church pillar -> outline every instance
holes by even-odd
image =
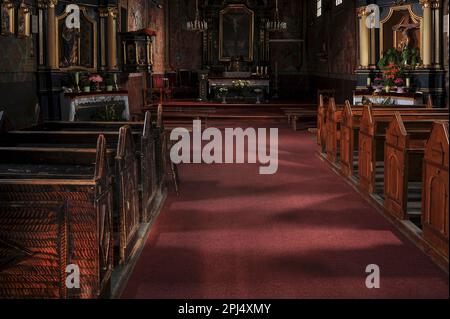
[[[367,19],[367,15],[366,8],[364,7],[358,10],[359,24],[359,38],[360,46],[359,44],[360,56],[360,68],[368,68],[370,61],[370,33],[366,23]]]
[[[50,69],[58,69],[57,53],[56,42],[56,23],[55,8],[59,0],[46,0],[47,10],[47,40],[48,38],[47,45],[47,62]]]
[[[110,71],[117,70],[118,65],[117,60],[117,38],[116,40],[117,32],[117,23],[118,9],[115,7],[106,8],[107,12],[107,31],[108,53],[108,61],[107,66]]]
[[[424,67],[431,67],[432,63],[432,39],[433,35],[432,24],[432,2],[434,1],[428,0],[420,0],[420,2],[423,7],[423,51],[422,58]]]
[[[441,57],[441,27],[440,22],[441,8],[440,1],[434,1],[433,4],[433,19],[434,25],[433,23],[434,29],[434,62],[437,68],[439,68],[442,66]]]

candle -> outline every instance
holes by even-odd
[[[410,77],[406,78],[406,87],[409,88],[410,88],[410,78],[408,78]]]
[[[369,77],[367,77],[367,86],[371,86],[371,78]]]

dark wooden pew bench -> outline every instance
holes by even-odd
[[[109,151],[115,155],[110,164],[113,170],[113,193],[114,197],[113,207],[114,211],[113,220],[115,236],[114,237],[117,255],[115,259],[115,263],[125,263],[133,254],[136,248],[140,218],[140,214],[138,186],[138,166],[132,133],[130,126],[125,126],[120,128],[118,132],[104,132],[101,134],[104,138]],[[42,150],[46,148],[51,147],[55,149],[60,148],[75,147],[87,149],[95,147],[95,141],[100,134],[99,132],[79,131],[11,131],[0,136],[0,145],[19,148],[33,148]],[[71,161],[70,157],[62,160]]]
[[[432,132],[425,149],[424,162],[424,172],[422,198],[422,227],[424,239],[429,243],[448,260],[449,246],[449,126],[448,121],[443,121],[434,123]]]
[[[105,137],[99,136],[96,149],[82,149],[20,148],[4,147],[0,148],[0,298],[96,298],[109,295],[111,275],[113,268],[113,231],[112,226],[113,210],[112,175],[107,159],[115,155],[107,152]],[[80,271],[80,288],[66,288],[66,267],[70,265],[76,265]]]
[[[358,178],[359,133],[364,110],[363,108],[353,106],[347,101],[342,114],[341,128],[340,153],[340,159],[341,171],[343,175],[349,177]],[[397,108],[389,107],[383,108],[381,107],[377,108],[369,106],[372,116],[381,116],[385,114],[393,116],[395,110],[397,110],[403,115],[407,116],[407,114],[436,114],[436,115],[448,113],[448,110],[442,109],[416,108]]]
[[[429,114],[427,110],[415,112],[405,109],[395,109],[386,111],[374,112],[371,107],[365,107],[362,116],[360,120],[358,150],[358,180],[360,188],[365,192],[372,194],[376,194],[383,198],[384,194],[384,173],[385,147],[386,131],[396,112],[400,112],[406,119],[420,119],[443,120],[448,119],[448,110],[443,110],[433,109]]]
[[[152,123],[150,112],[146,112],[145,117],[143,122],[79,122],[49,121],[40,123],[28,129],[34,131],[51,131],[100,132],[107,135],[116,134],[122,126],[126,125],[130,126],[133,134],[136,156],[138,161],[139,189],[139,194],[141,217],[141,222],[149,222],[153,217],[151,213],[154,207],[156,198],[160,196],[164,185],[165,168],[163,162],[163,150],[159,149],[161,136],[160,130],[156,128],[156,123]],[[79,140],[80,136],[75,139]]]
[[[423,170],[423,162],[426,144],[430,136],[435,120],[414,118],[404,119],[406,118],[396,111],[394,118],[390,123],[386,133],[385,149],[384,182],[384,205],[386,210],[398,218],[403,219],[410,219],[421,227],[420,222],[422,194]]]

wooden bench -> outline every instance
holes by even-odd
[[[349,101],[346,101],[342,115],[342,120],[340,126],[341,133],[340,148],[340,164],[342,175],[349,177],[357,177],[356,170],[358,166],[358,156],[359,132],[364,109],[350,105]],[[426,113],[437,114],[448,113],[448,110],[442,109],[416,108],[403,108],[398,109],[402,114],[421,113],[419,114]],[[393,115],[393,107],[385,108],[377,108],[371,107],[371,111],[374,116],[386,114]]]
[[[107,134],[107,132],[118,132],[121,126],[127,125],[131,127],[136,148],[136,155],[140,169],[138,170],[139,176],[139,193],[141,212],[141,222],[149,222],[154,216],[151,215],[157,196],[160,196],[164,188],[163,184],[165,168],[161,159],[164,155],[158,147],[161,132],[156,128],[156,124],[152,122],[150,112],[146,112],[145,117],[143,122],[73,122],[55,121],[41,122],[28,130],[53,131],[80,131],[101,132]]]
[[[130,126],[123,126],[116,132],[103,132],[102,134],[94,131],[11,131],[0,136],[0,145],[10,147],[33,148],[37,150],[51,147],[54,149],[72,147],[88,149],[94,147],[99,135],[103,136],[108,150],[114,152],[115,157],[110,164],[113,169],[114,219],[115,243],[118,255],[114,262],[123,264],[133,255],[138,238],[138,233],[140,218],[140,208],[138,188],[138,165],[132,133]],[[67,161],[71,161],[68,157]]]
[[[325,147],[324,147],[328,160],[333,163],[338,163],[340,159],[340,155],[341,129],[343,118],[345,110],[345,105],[336,105],[333,98],[329,100],[329,105],[327,109],[327,113],[325,121],[325,128],[326,126],[325,135]],[[410,109],[412,106],[402,105],[393,105],[375,104],[371,104],[372,109]],[[364,106],[360,105],[355,106],[351,106],[353,110],[363,110]],[[424,109],[429,107],[425,105],[421,105]],[[418,105],[412,108],[420,108],[420,106]],[[348,101],[346,103],[350,104]]]
[[[394,109],[383,113],[374,113],[371,106],[364,107],[364,109],[360,123],[358,149],[358,179],[360,188],[364,191],[370,194],[377,193],[382,195],[384,187],[383,185],[384,173],[384,147],[386,135],[386,130],[396,111],[403,111]],[[411,113],[403,115],[410,119],[440,119],[444,120],[448,118],[448,110],[442,110],[434,109],[429,113]]]
[[[111,183],[111,174],[107,158],[115,156],[107,151],[105,138],[100,135],[95,149],[10,148],[0,148],[0,298],[96,298],[109,295],[111,275],[113,268],[113,244],[112,213],[113,197]],[[66,284],[66,267],[73,264],[79,267],[81,278],[80,289],[67,289]]]
[[[425,149],[423,174],[422,211],[422,227],[424,239],[432,245],[439,252],[448,259],[449,239],[449,128],[448,121],[444,122],[438,122],[434,124],[432,132]]]
[[[423,171],[423,161],[426,144],[430,136],[435,121],[432,117],[420,118],[411,118],[407,119],[397,111],[394,117],[390,123],[386,132],[385,150],[384,163],[384,205],[386,210],[398,218],[403,219],[411,219],[420,220],[421,208],[421,199]]]
[[[318,106],[310,104],[312,105],[305,105],[301,107],[297,108],[284,109],[283,112],[285,116],[287,116],[288,125],[295,131],[297,131],[298,125],[299,120],[306,118],[313,118],[317,117],[317,107]]]

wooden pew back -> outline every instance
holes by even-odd
[[[76,165],[74,158],[83,153],[79,165],[86,165],[86,159],[91,156],[90,165],[95,166],[89,179],[82,175],[79,180],[71,173],[69,179],[54,179],[50,176],[42,176],[38,179],[24,176],[23,172],[19,172],[15,177],[13,171],[0,178],[0,261],[10,260],[0,266],[0,297],[7,298],[96,298],[108,293],[113,266],[111,173],[108,166],[106,142],[103,136],[99,136],[96,152],[81,150],[65,150],[64,153],[72,159],[72,164]],[[67,289],[66,284],[66,266],[71,264],[78,265],[82,279],[80,289]],[[60,158],[48,150],[39,156],[39,149],[30,149],[25,152],[29,155],[35,151],[36,155],[28,157],[29,164],[39,165],[44,160],[35,160],[41,157],[60,162]],[[0,156],[4,163],[15,158],[11,155],[17,152],[12,149],[1,149]],[[56,154],[62,151],[58,148]]]
[[[424,158],[424,174],[422,204],[422,223],[424,239],[428,242],[441,254],[448,259],[449,239],[449,125],[448,121],[441,121],[434,124],[430,138],[427,143]]]

